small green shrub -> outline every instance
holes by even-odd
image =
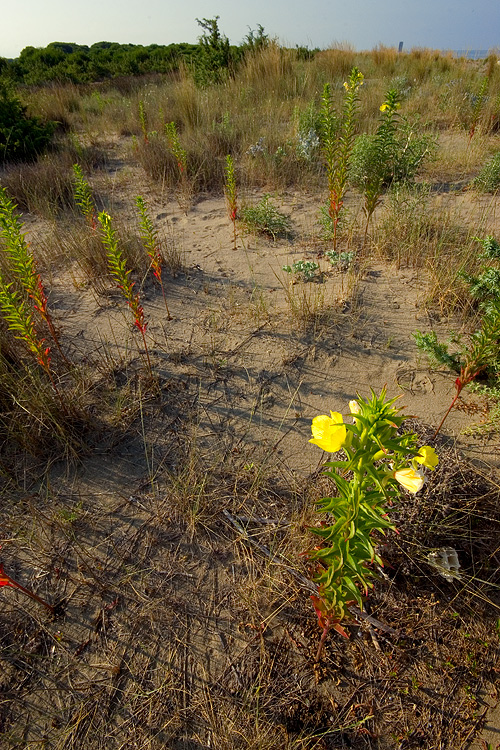
[[[500,295],[500,267],[483,266],[480,273],[476,275],[469,274],[464,271],[459,274],[469,286],[469,292],[471,296],[478,304],[480,310],[486,312],[493,306],[497,305]],[[475,238],[483,247],[483,252],[480,253],[479,258],[487,260],[500,261],[500,245],[496,239],[490,235],[483,239]]]
[[[482,192],[495,193],[500,187],[500,150],[485,164],[478,175],[473,182],[473,186]]]
[[[26,109],[19,100],[8,95],[5,89],[0,89],[0,162],[19,160],[29,161],[33,160],[47,148],[51,141],[55,127],[55,123],[44,123],[36,117],[27,117]]]
[[[299,274],[305,282],[310,281],[314,279],[319,268],[319,266],[316,262],[312,261],[299,260],[294,262],[292,266],[288,265],[283,266],[282,269],[286,272],[292,274]]]
[[[332,266],[336,267],[342,272],[346,272],[350,267],[353,262],[355,255],[354,251],[349,251],[339,252],[331,250],[330,251],[326,251],[325,255]]]
[[[365,189],[366,184],[373,180],[374,173],[377,181],[381,180],[383,186],[387,186],[394,182],[412,181],[422,167],[426,159],[430,158],[436,150],[436,139],[430,134],[418,134],[418,125],[402,118],[396,129],[389,134],[390,138],[386,138],[384,144],[384,160],[380,162],[381,142],[382,133],[373,135],[361,134],[356,140],[351,158],[350,179],[351,184],[361,190]]]
[[[250,232],[265,234],[275,239],[280,236],[283,237],[291,234],[291,225],[290,218],[281,212],[274,206],[270,202],[270,197],[267,193],[255,206],[243,206],[240,213],[241,220]]]

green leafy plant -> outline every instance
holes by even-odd
[[[481,317],[479,328],[464,341],[461,337],[455,337],[454,342],[444,343],[438,342],[436,333],[432,331],[427,333],[415,332],[414,337],[418,348],[426,353],[434,364],[444,364],[451,370],[459,374],[455,382],[455,395],[436,432],[437,434],[458,399],[463,388],[473,382],[481,374],[486,374],[488,382],[484,388],[484,393],[495,399],[500,383],[500,269],[485,265],[478,276],[461,273],[461,277],[468,283],[471,296],[478,304]],[[491,234],[484,238],[475,238],[484,248],[479,255],[481,259],[492,261],[500,261],[500,244]],[[449,352],[449,346],[455,344],[456,352]]]
[[[363,82],[363,74],[354,66],[348,80],[344,84],[345,91],[342,115],[338,116],[334,109],[331,91],[329,84],[325,84],[322,95],[319,119],[319,134],[321,154],[325,163],[327,172],[329,204],[328,210],[333,226],[333,249],[336,250],[338,224],[344,201],[347,184],[350,158],[354,144],[356,117],[359,102],[358,91]]]
[[[342,272],[346,272],[352,264],[355,254],[353,251],[338,252],[331,250],[325,252],[325,256],[326,256],[331,265],[336,267]]]
[[[489,307],[494,306],[500,298],[500,267],[484,266],[478,275],[472,275],[465,272],[460,272],[460,277],[464,279],[469,287],[469,292],[473,299],[477,301],[481,310],[487,311]],[[479,253],[479,258],[491,261],[500,261],[500,245],[496,239],[490,235],[483,239],[475,238],[483,246],[483,252]]]
[[[0,311],[7,324],[8,330],[12,332],[15,338],[24,342],[27,348],[35,357],[40,366],[44,369],[57,391],[50,367],[50,348],[46,346],[44,341],[38,334],[35,328],[32,314],[29,308],[18,292],[13,288],[12,282],[8,283],[0,274]]]
[[[331,480],[336,492],[333,497],[325,497],[317,504],[321,513],[327,514],[327,520],[310,530],[322,540],[307,556],[315,563],[318,594],[312,597],[322,634],[316,659],[320,658],[322,648],[329,631],[332,627],[347,638],[347,634],[341,624],[353,603],[363,608],[363,600],[376,577],[374,566],[383,566],[383,561],[377,549],[387,529],[396,530],[388,515],[390,507],[397,501],[401,486],[411,493],[417,493],[425,482],[423,468],[435,469],[439,460],[431,446],[418,447],[416,434],[398,432],[405,418],[393,406],[396,399],[387,400],[385,388],[378,397],[372,390],[371,399],[359,398],[348,403],[354,424],[344,423],[342,415],[337,412],[315,417],[312,423],[312,443],[328,453],[344,452],[345,459],[326,461],[324,475]]]
[[[202,28],[203,33],[199,40],[199,54],[196,60],[195,67],[195,79],[198,84],[202,86],[221,82],[227,75],[232,59],[230,42],[226,36],[220,32],[218,22],[220,16],[216,16],[210,19],[205,18],[201,19],[196,19],[198,24]]]
[[[165,130],[168,146],[171,152],[174,156],[176,160],[180,178],[181,178],[186,174],[187,166],[187,155],[185,150],[181,145],[175,122],[170,122],[165,124]]]
[[[243,206],[240,213],[242,221],[250,232],[265,234],[271,237],[275,240],[279,236],[283,237],[289,235],[291,231],[291,223],[289,217],[284,214],[275,207],[270,201],[270,197],[267,193],[256,205],[250,206]]]
[[[472,183],[475,188],[483,192],[494,193],[500,188],[500,151],[491,157],[487,163],[483,167]]]
[[[400,106],[398,92],[394,89],[390,89],[384,102],[381,106],[381,121],[373,138],[365,135],[360,137],[357,142],[359,158],[360,144],[364,144],[366,162],[362,171],[361,181],[358,178],[358,186],[362,186],[364,197],[364,211],[366,216],[365,233],[365,240],[367,235],[370,220],[376,208],[380,202],[383,186],[389,181],[395,159],[396,144],[395,139],[398,121],[398,110]],[[353,153],[353,162],[355,162],[355,153]]]
[[[81,212],[90,226],[95,230],[97,227],[96,218],[96,210],[91,188],[88,182],[84,176],[80,165],[74,163],[73,168],[73,181],[74,199]]]
[[[236,225],[238,210],[237,189],[233,157],[227,154],[225,164],[225,182],[224,189],[228,213],[233,226],[233,249],[236,250],[236,242],[237,232]]]
[[[143,136],[143,140],[146,145],[149,143],[148,131],[147,122],[147,118],[144,105],[144,103],[141,99],[138,104],[138,109],[139,119]]]
[[[306,282],[314,279],[319,268],[319,265],[313,261],[300,260],[294,262],[292,266],[288,265],[283,266],[282,269],[288,273],[293,274],[299,274]]]
[[[150,376],[152,376],[152,368],[145,334],[147,325],[143,308],[140,302],[139,294],[133,291],[134,283],[130,278],[131,270],[126,268],[126,261],[121,252],[111,218],[106,212],[99,212],[98,219],[101,230],[103,242],[106,248],[109,267],[110,272],[114,279],[132,313],[134,320],[134,326],[140,331],[143,341]]]
[[[12,160],[20,160],[29,161],[33,160],[47,149],[51,142],[55,127],[54,122],[44,123],[37,117],[27,117],[26,109],[18,99],[8,94],[6,90],[0,86],[0,162]]]
[[[385,101],[381,106],[380,122],[375,135],[361,134],[356,140],[352,154],[350,174],[350,183],[364,194],[364,212],[366,217],[365,234],[366,238],[370,221],[375,210],[379,204],[384,188],[394,183],[413,180],[426,158],[432,154],[435,148],[435,141],[431,136],[415,132],[415,128],[406,120],[400,118],[398,110],[400,106],[399,95],[395,89],[390,89],[387,93]]]
[[[148,213],[146,202],[142,196],[138,195],[135,200],[139,215],[139,219],[140,235],[145,249],[150,259],[151,266],[155,278],[160,285],[169,321],[172,319],[169,310],[163,283],[162,274],[163,259],[159,244],[158,233]]]
[[[455,381],[455,395],[449,407],[435,432],[435,436],[439,433],[445,421],[458,399],[464,387],[476,379],[479,374],[489,371],[496,379],[500,370],[500,300],[488,305],[484,312],[479,329],[469,336],[467,342],[462,343],[458,351],[450,355],[447,344],[438,343],[435,332],[423,333],[417,331],[414,335],[417,347],[428,354],[435,362],[445,364],[454,371],[458,372],[458,376]]]
[[[179,204],[182,209],[187,212],[191,199],[192,187],[188,178],[187,169],[187,153],[181,144],[176,125],[173,121],[165,124],[165,130],[168,148],[176,160],[178,170],[180,191],[179,194]]]
[[[22,226],[16,214],[16,206],[9,197],[5,189],[0,187],[0,235],[4,242],[4,249],[9,261],[9,265],[13,275],[31,301],[35,310],[47,326],[59,352],[67,364],[68,360],[61,349],[59,339],[48,308],[48,302],[43,283],[40,275],[37,269],[35,260],[22,231]]]
[[[478,94],[471,97],[472,107],[472,111],[471,122],[469,132],[469,139],[471,140],[475,133],[481,117],[485,102],[486,103],[489,84],[489,79],[487,76],[482,80]]]

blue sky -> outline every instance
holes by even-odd
[[[358,50],[371,49],[378,44],[396,46],[403,40],[406,51],[412,47],[428,47],[440,49],[486,49],[500,47],[500,0],[365,0],[253,0],[251,4],[230,0],[188,0],[177,2],[170,0],[86,0],[77,3],[71,0],[0,0],[0,56],[17,57],[24,46],[42,47],[53,41],[75,42],[89,45],[102,40],[141,44],[182,42],[196,42],[200,32],[196,19],[220,16],[219,27],[233,43],[240,43],[250,29],[262,24],[269,35],[290,46],[301,45],[324,48],[340,42],[348,42]]]

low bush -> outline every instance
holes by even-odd
[[[281,212],[274,206],[270,202],[270,196],[266,194],[256,205],[242,207],[240,214],[240,219],[250,232],[265,234],[275,239],[280,236],[282,237],[290,234],[291,230],[291,225],[290,218]]]
[[[26,109],[19,100],[11,96],[3,88],[0,92],[0,162],[16,160],[29,161],[33,160],[49,146],[55,129],[54,123],[44,123],[36,117],[27,117]]]
[[[485,164],[478,175],[473,182],[473,186],[482,192],[495,193],[500,187],[500,150]]]

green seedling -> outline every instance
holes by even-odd
[[[300,274],[304,281],[310,281],[314,279],[319,268],[319,266],[316,262],[312,261],[299,260],[294,262],[292,266],[288,265],[283,266],[282,269],[288,273],[293,274]]]
[[[352,264],[354,257],[354,252],[350,251],[342,252],[338,252],[331,250],[325,252],[325,255],[332,266],[338,267],[341,272],[346,272]]]

